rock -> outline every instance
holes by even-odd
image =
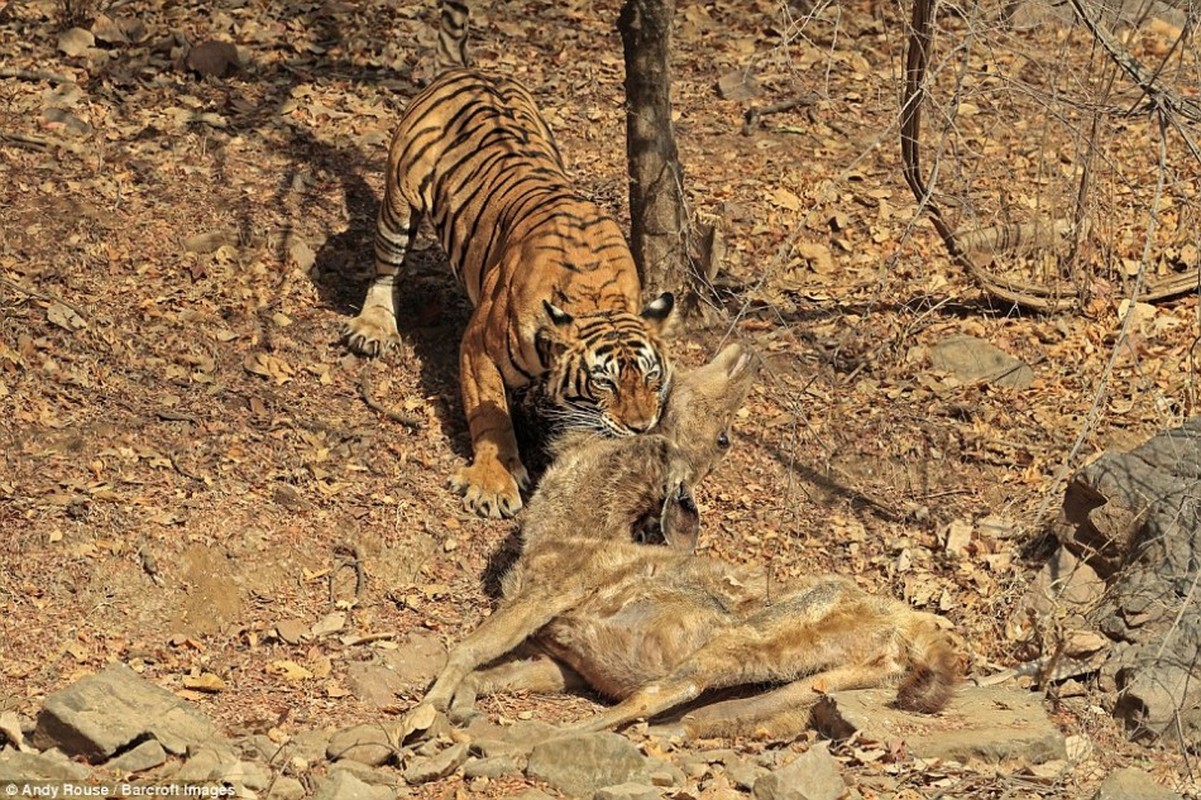
[[[748,70],[740,69],[725,74],[718,79],[717,88],[719,97],[726,100],[746,100],[759,95],[762,90],[760,84]]]
[[[719,775],[704,784],[700,788],[699,794],[688,794],[684,796],[695,796],[699,800],[744,800],[746,795],[734,788],[725,776]]]
[[[394,800],[397,792],[389,786],[369,784],[347,770],[337,770],[332,772],[327,779],[320,784],[313,796],[314,800]]]
[[[156,740],[151,739],[144,742],[107,762],[104,766],[118,771],[124,775],[142,771],[156,767],[166,762],[168,757],[166,752]]]
[[[87,136],[93,131],[92,126],[70,111],[59,107],[48,107],[43,110],[43,119],[48,123],[63,125],[62,130],[73,136]],[[69,323],[68,329],[80,327]]]
[[[503,739],[486,738],[472,739],[471,746],[472,753],[485,758],[506,757],[524,760],[532,749],[533,745],[526,746]]]
[[[635,782],[627,782],[597,790],[593,796],[594,800],[659,800],[659,791],[653,786]]]
[[[527,789],[512,796],[509,800],[555,800],[549,794],[537,789]]]
[[[769,769],[737,757],[726,762],[726,775],[734,786],[747,790],[752,790],[759,779],[769,774]]]
[[[347,682],[351,693],[363,703],[376,709],[396,705],[397,697],[405,691],[407,685],[391,668],[379,663],[354,663],[347,668]]]
[[[379,766],[394,760],[398,750],[399,730],[395,724],[365,723],[337,732],[332,736],[326,749],[326,757],[332,761],[348,759],[370,766]]]
[[[955,334],[946,338],[933,347],[930,353],[931,365],[936,370],[950,373],[964,383],[981,383],[1018,389],[1026,389],[1032,384],[1034,375],[1030,366],[986,341],[975,337]]]
[[[1131,767],[1117,770],[1105,779],[1094,796],[1094,800],[1180,800],[1181,796],[1175,792],[1155,782],[1151,775],[1139,769]]]
[[[29,721],[19,716],[11,710],[0,712],[0,749],[6,743],[23,752],[29,752],[33,749],[25,743],[24,727],[28,725]]]
[[[373,768],[355,761],[343,760],[331,766],[329,776],[339,771],[344,771],[350,773],[362,782],[374,786],[383,786],[395,789],[404,783],[403,778],[394,770],[390,768]]]
[[[1065,548],[1059,548],[1043,567],[1021,602],[1017,613],[1024,614],[1032,610],[1042,618],[1065,612],[1073,615],[1073,620],[1067,623],[1071,626],[1082,624],[1086,613],[1095,607],[1105,593],[1105,583],[1093,568]]]
[[[832,693],[823,697],[813,709],[812,724],[822,735],[841,740],[858,731],[867,739],[877,741],[904,740],[910,753],[918,757],[961,761],[978,760],[993,764],[1018,758],[1029,765],[1066,757],[1064,736],[1052,723],[1038,696],[1030,692],[1002,687],[963,687],[958,688],[947,708],[935,716],[907,713],[894,708],[895,689],[875,689]]]
[[[90,770],[84,765],[64,760],[56,759],[48,755],[7,750],[2,750],[0,754],[0,783],[9,782],[42,781],[81,781],[89,776]]]
[[[401,692],[422,692],[441,671],[446,661],[447,655],[446,647],[439,636],[415,634],[410,636],[396,651],[387,651],[381,656],[382,664],[391,670],[398,681]]]
[[[59,37],[57,45],[58,50],[70,57],[80,56],[95,45],[95,37],[90,31],[76,27],[63,32]]]
[[[841,764],[829,754],[828,744],[823,742],[812,746],[790,763],[755,781],[752,795],[757,800],[837,800],[847,788],[841,774]]]
[[[237,48],[231,43],[211,40],[196,44],[189,51],[185,60],[186,66],[202,76],[225,77],[239,70],[241,66]]]
[[[606,733],[575,734],[553,739],[535,745],[530,754],[526,772],[529,777],[544,781],[565,794],[575,796],[589,796],[601,788],[647,778],[647,762],[632,743],[620,734]]]
[[[129,38],[123,28],[115,21],[104,13],[98,13],[91,26],[91,32],[96,40],[107,44],[118,45],[129,44]]]
[[[137,740],[149,737],[158,741],[168,753],[183,754],[188,748],[215,740],[216,734],[213,724],[189,704],[167,690],[150,683],[123,664],[115,664],[47,697],[38,718],[32,744],[39,749],[58,747],[70,755],[79,755],[95,763],[105,761]]]
[[[329,731],[315,730],[305,730],[297,733],[290,738],[286,744],[285,749],[286,754],[291,758],[299,757],[310,763],[321,762],[325,757],[331,737]]]
[[[303,784],[296,778],[289,776],[279,776],[266,794],[267,800],[301,800],[307,793]]]
[[[1065,493],[1062,522],[1056,529],[1061,545],[1083,561],[1108,583],[1103,602],[1088,616],[1094,627],[1116,643],[1101,670],[1102,684],[1115,686],[1118,692],[1113,712],[1135,736],[1153,737],[1167,731],[1182,737],[1185,748],[1201,746],[1201,686],[1192,674],[1197,652],[1201,651],[1201,606],[1192,598],[1201,558],[1201,499],[1195,489],[1201,477],[1201,417],[1194,417],[1175,429],[1161,433],[1127,453],[1107,453],[1074,475]]]
[[[464,777],[469,779],[480,778],[493,778],[520,773],[524,771],[526,763],[524,758],[520,759],[513,756],[492,756],[488,757],[469,759],[464,766]]]
[[[276,632],[280,639],[289,644],[299,644],[305,637],[310,627],[298,619],[290,618],[279,621],[275,626]],[[189,252],[211,252],[217,248],[208,249],[216,238],[222,236],[224,232],[216,232],[216,234],[202,234],[191,237],[185,241],[185,249]],[[222,241],[217,247],[228,242]]]
[[[649,781],[653,786],[666,787],[681,786],[687,782],[687,778],[682,769],[669,762],[656,763],[652,761],[648,767],[650,771],[648,777]]]
[[[195,748],[189,748],[186,761],[172,776],[173,780],[184,783],[205,783],[215,781],[232,781],[242,778],[242,771],[238,768],[241,763],[230,746],[223,744],[207,743]]]
[[[417,785],[441,779],[453,773],[466,762],[469,754],[469,746],[465,743],[458,743],[447,748],[432,757],[414,759],[404,771],[404,780],[411,785]]]

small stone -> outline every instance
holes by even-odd
[[[754,76],[747,70],[741,69],[724,74],[717,82],[718,96],[726,100],[744,100],[752,98],[762,93],[761,86]]]
[[[168,755],[159,742],[153,739],[143,742],[134,748],[107,762],[104,766],[118,771],[123,774],[135,773],[156,767],[166,762]]]
[[[652,768],[649,774],[649,782],[653,785],[659,787],[670,787],[683,785],[687,780],[683,770],[671,763],[663,763]]]
[[[1094,796],[1094,800],[1180,800],[1181,796],[1175,792],[1157,783],[1151,775],[1137,768],[1129,767],[1115,771],[1104,780]]]
[[[277,778],[266,794],[267,800],[301,800],[306,794],[306,790],[303,784],[296,778],[289,776],[282,776]]]
[[[432,757],[423,759],[417,759],[406,768],[404,774],[405,781],[411,785],[417,785],[441,779],[451,774],[464,764],[469,754],[469,745],[465,743],[459,743],[448,747]]]
[[[241,763],[230,747],[223,742],[213,742],[204,744],[196,748],[189,748],[185,762],[173,776],[173,780],[183,783],[203,783],[211,781],[224,781],[238,771],[238,767]]]
[[[755,781],[753,792],[754,800],[837,800],[846,789],[839,762],[830,755],[827,743],[823,742],[812,746],[790,763]]]
[[[741,759],[735,759],[726,763],[726,775],[735,786],[748,791],[753,789],[757,780],[769,774],[770,770],[757,764]]]
[[[63,32],[60,36],[57,44],[58,50],[71,57],[78,56],[94,46],[96,41],[94,35],[85,29],[76,27]]]
[[[464,776],[469,779],[480,778],[494,779],[499,777],[521,773],[526,768],[524,759],[519,760],[513,756],[493,756],[491,757],[469,759],[464,766]]]
[[[396,754],[397,731],[395,725],[386,727],[378,722],[358,725],[338,732],[332,736],[326,749],[326,757],[332,761],[348,759],[370,766],[379,766],[393,760]]]
[[[655,787],[635,782],[628,782],[597,790],[593,796],[594,800],[659,800],[659,792]]]
[[[6,750],[0,751],[0,782],[49,781],[80,781],[90,776],[90,770],[84,765],[55,758],[50,755]]]
[[[1027,389],[1034,381],[1033,369],[1026,363],[984,340],[966,335],[953,335],[945,338],[930,350],[931,366],[936,370],[950,373],[964,383],[981,383],[1018,389]]]
[[[396,791],[388,786],[369,784],[347,770],[337,770],[332,772],[326,780],[321,783],[314,795],[314,800],[394,800],[396,796]]]
[[[185,63],[187,67],[201,75],[222,78],[240,69],[240,61],[236,47],[232,43],[217,41],[205,41],[193,46],[188,52]]]
[[[352,694],[366,705],[378,708],[383,708],[395,705],[398,696],[405,692],[407,683],[390,668],[378,663],[355,663],[347,667],[347,683]]]
[[[587,796],[606,786],[647,779],[647,761],[629,740],[615,733],[591,733],[570,735],[546,741],[536,745],[531,752],[526,772],[529,777],[544,781],[565,794],[576,796]]]

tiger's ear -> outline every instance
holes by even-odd
[[[641,313],[641,317],[645,320],[653,331],[661,335],[665,334],[671,329],[672,315],[674,307],[674,296],[672,292],[665,292],[645,306]]]
[[[568,329],[574,321],[573,316],[544,299],[543,306],[551,325],[540,325],[535,340],[544,368],[548,368],[555,361],[568,349]]]
[[[548,301],[544,299],[543,305],[548,317],[556,327],[561,328],[571,324],[574,320],[573,316],[555,306]]]

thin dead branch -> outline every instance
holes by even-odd
[[[806,107],[814,105],[819,98],[815,93],[808,93],[777,103],[759,108],[749,107],[744,114],[744,122],[741,132],[744,136],[750,135],[760,124],[762,117],[794,109],[800,107]]]
[[[29,81],[47,82],[53,84],[76,84],[75,78],[61,74],[40,70],[27,70],[7,68],[0,68],[0,78],[11,78]]]
[[[393,409],[384,405],[375,398],[370,376],[370,365],[366,364],[360,372],[359,388],[361,396],[368,407],[380,414],[393,421],[406,426],[414,430],[419,430],[422,426],[422,420],[415,415]]]

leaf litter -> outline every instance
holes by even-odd
[[[200,18],[184,6],[132,3],[60,38],[51,3],[11,4],[0,22],[0,67],[63,77],[64,82],[1,77],[0,164],[5,235],[0,247],[0,402],[4,405],[0,516],[14,555],[0,563],[0,593],[9,603],[0,623],[0,676],[26,689],[15,709],[28,714],[39,697],[112,660],[126,660],[159,684],[190,693],[204,712],[228,727],[295,709],[270,735],[375,720],[379,713],[338,688],[354,662],[415,631],[455,641],[480,622],[491,602],[481,582],[513,526],[465,517],[444,481],[465,455],[455,345],[467,310],[432,248],[421,244],[401,310],[409,349],[374,366],[375,404],[421,416],[412,428],[364,403],[360,363],[336,344],[370,272],[370,239],[390,128],[433,44],[430,7],[379,2],[304,5],[301,20],[260,4],[236,4]],[[962,631],[977,672],[1014,662],[1002,620],[1035,569],[1022,553],[1042,522],[1033,518],[1090,409],[1121,316],[1134,313],[1137,333],[1115,368],[1108,405],[1083,442],[1086,454],[1140,440],[1195,409],[1191,370],[1197,299],[1151,309],[1124,304],[1120,291],[1098,292],[1084,313],[1051,318],[988,311],[914,214],[894,151],[854,132],[891,126],[900,52],[863,3],[815,17],[811,37],[784,47],[762,35],[779,22],[779,4],[718,2],[680,12],[673,92],[690,205],[724,218],[721,279],[736,284],[737,335],[752,338],[769,361],[728,460],[703,488],[707,554],[769,565],[780,580],[831,569],[951,618]],[[511,72],[534,89],[583,188],[626,223],[620,45],[611,34],[617,3],[541,5],[531,26],[498,5],[479,3],[476,59]],[[864,790],[898,780],[957,795],[989,780],[957,765],[917,765],[897,743],[852,742],[835,751]],[[955,335],[979,336],[1035,369],[1026,390],[952,381],[930,370],[929,352]],[[1143,757],[1085,702],[1062,707],[1066,728],[1086,732],[1095,746],[1076,775],[1080,792],[1093,788],[1104,767]],[[589,699],[522,696],[480,702],[491,717],[569,719],[595,707]],[[343,542],[356,542],[366,580],[359,594],[330,596]],[[781,101],[812,90],[820,97],[765,119],[777,127],[739,131],[748,104]],[[757,99],[719,99],[714,85],[757,58]],[[700,364],[725,330],[686,335],[672,345],[681,365]],[[228,42],[221,71],[187,65],[187,42]],[[228,618],[188,599],[198,589],[238,598]],[[203,548],[214,581],[189,584],[190,549]],[[1183,244],[1167,258],[1196,265],[1196,245]],[[54,107],[89,127],[42,115]],[[829,37],[839,24],[863,36]]]

